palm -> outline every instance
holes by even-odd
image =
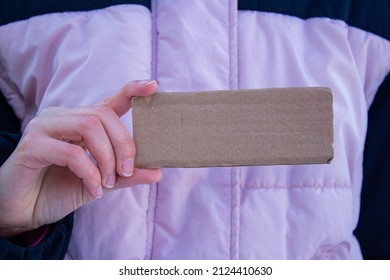
[[[93,199],[84,186],[81,179],[76,176],[66,167],[50,166],[47,170],[44,178],[43,179],[39,194],[36,201],[34,215],[36,217],[33,217],[35,221],[41,220],[40,224],[53,223]]]

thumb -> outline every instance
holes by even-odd
[[[148,96],[154,93],[157,89],[157,82],[153,80],[137,80],[128,83],[124,86],[114,95],[109,97],[99,104],[107,106],[113,109],[116,114],[120,117],[128,111],[131,107],[131,98],[134,96]]]

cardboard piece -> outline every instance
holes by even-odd
[[[136,149],[135,167],[141,168],[234,166],[310,164],[330,163],[333,157],[333,109],[331,89],[322,87],[307,87],[303,88],[279,88],[250,90],[193,92],[160,92],[148,97],[136,97],[132,99],[133,133]]]

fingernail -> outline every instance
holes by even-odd
[[[97,189],[96,187],[95,193],[95,197],[97,198],[101,198],[103,195],[103,190],[101,186],[100,185]]]
[[[133,175],[133,170],[134,160],[135,159],[131,158],[126,160],[122,163],[122,175],[126,177],[129,177]]]
[[[105,187],[108,188],[113,188],[115,184],[115,178],[116,178],[115,174],[112,174],[108,176],[105,182]]]
[[[138,83],[142,86],[147,86],[152,84],[157,83],[157,81],[148,79],[144,80],[139,80]]]

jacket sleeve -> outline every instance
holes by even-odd
[[[73,223],[73,214],[70,215],[55,223],[45,227],[23,234],[11,239],[7,239],[0,236],[0,259],[63,259],[67,250],[69,244]],[[20,134],[13,134],[2,132],[0,132],[0,165],[4,163],[14,150],[20,138]],[[31,239],[34,239],[35,236],[42,240],[36,244],[31,245]]]
[[[0,237],[0,259],[20,260],[25,259],[33,260],[46,259],[63,259],[67,251],[70,239],[72,227],[73,227],[73,213],[63,219],[49,226],[48,231],[43,240],[39,242],[39,244],[32,246],[27,246],[14,240],[10,240]]]

